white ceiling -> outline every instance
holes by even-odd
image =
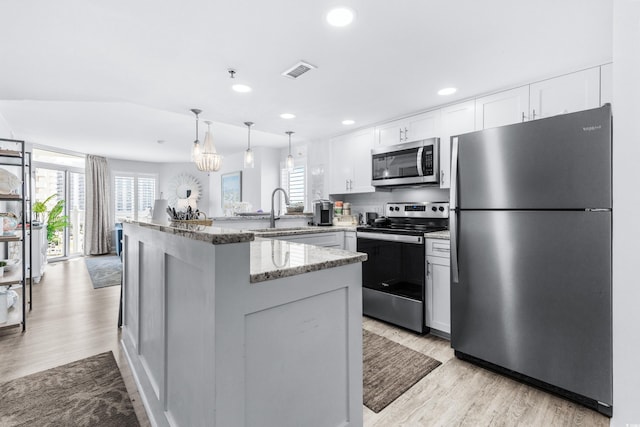
[[[246,147],[245,121],[255,122],[251,143],[256,146],[287,146],[286,130],[295,130],[293,141],[322,138],[349,130],[340,121],[351,117],[359,127],[445,103],[610,61],[612,56],[612,2],[608,0],[540,0],[527,2],[510,0],[308,0],[159,1],[104,0],[31,0],[0,2],[0,112],[16,136],[38,144],[118,158],[153,161],[188,161],[195,130],[191,108],[203,109],[202,118],[212,120],[215,144],[222,154],[241,151]],[[330,28],[323,16],[334,5],[347,5],[356,11],[355,23],[345,28]],[[280,73],[302,59],[319,67],[296,80],[281,77]],[[249,83],[254,92],[242,95],[232,91],[227,68],[237,69],[236,81]],[[459,92],[447,99],[436,95],[438,88],[456,86]],[[298,115],[294,120],[283,120],[278,116],[285,111]]]

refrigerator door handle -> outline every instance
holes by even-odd
[[[458,165],[458,137],[454,136],[452,139],[452,157],[450,183],[450,220],[451,256],[451,263],[452,283],[459,283],[458,252],[458,231],[457,233],[458,223],[457,192],[458,191],[457,184],[458,175],[457,171]]]

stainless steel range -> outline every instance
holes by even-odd
[[[449,217],[449,202],[414,202],[410,203],[386,203],[386,217],[376,219],[373,225],[357,227],[357,250],[368,254],[368,260],[363,263],[363,314],[421,333],[428,332],[425,320],[425,291],[426,273],[425,250],[425,233],[448,229]]]

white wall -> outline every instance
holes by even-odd
[[[1,113],[0,116],[0,138],[2,138],[13,139],[14,137],[13,133],[8,123],[2,115]]]
[[[612,105],[614,118],[613,155],[613,368],[613,413],[612,426],[640,425],[640,368],[638,364],[640,357],[640,281],[638,274],[640,231],[640,192],[637,187],[640,180],[638,165],[640,157],[640,140],[637,123],[640,112],[638,104],[640,97],[640,85],[637,80],[640,75],[640,0],[615,0],[613,4],[614,10],[613,39],[613,100]]]
[[[168,193],[169,183],[172,178],[182,173],[191,175],[199,181],[202,187],[202,194],[198,202],[198,208],[208,214],[208,210],[210,203],[209,195],[210,191],[209,184],[209,178],[207,173],[198,171],[195,165],[189,162],[171,163],[161,163],[130,161],[118,159],[108,159],[109,169],[112,176],[118,172],[148,174],[156,174],[158,178],[157,198],[162,192],[164,198],[168,198]]]
[[[209,179],[209,215],[215,217],[224,215],[221,200],[221,175],[232,172],[242,171],[242,201],[250,203],[253,211],[261,210],[268,212],[270,208],[270,199],[271,193],[279,184],[279,167],[278,158],[279,150],[262,147],[254,147],[255,165],[253,169],[244,169],[244,151],[224,156],[221,169],[217,172],[211,173]]]
[[[169,184],[171,179],[181,174],[186,174],[192,176],[199,182],[202,187],[202,192],[199,200],[198,201],[198,209],[204,212],[209,216],[210,195],[210,179],[207,172],[202,172],[198,170],[194,163],[188,162],[181,162],[179,163],[160,163],[155,165],[159,165],[159,189],[158,198],[162,192],[163,194],[163,198],[167,199],[169,196]]]

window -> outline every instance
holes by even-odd
[[[156,191],[157,177],[148,175],[139,175],[119,173],[115,173],[114,182],[114,194],[115,214],[116,222],[120,222],[125,219],[140,220],[146,220],[151,218],[151,212],[156,196]]]
[[[281,174],[281,179],[282,187],[286,190],[290,200],[290,204],[302,204],[306,206],[306,169],[304,165],[296,165],[291,173],[286,169],[282,169]],[[284,207],[284,197],[282,197],[282,204]]]
[[[49,260],[58,259],[81,254],[84,246],[85,198],[85,156],[56,152],[34,147],[32,152],[34,171],[34,193],[36,201],[44,201],[53,196],[47,204],[47,212],[51,210],[58,201],[64,200],[63,211],[59,213],[61,217],[67,217],[69,226],[56,229],[47,229],[47,237],[48,241],[47,254]],[[44,213],[40,216],[40,220],[47,220],[48,213]]]

